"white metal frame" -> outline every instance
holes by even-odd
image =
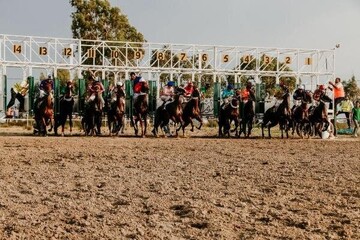
[[[121,72],[127,76],[129,72],[134,71],[148,74],[149,79],[164,72],[170,73],[171,81],[174,74],[191,74],[193,79],[195,75],[213,75],[214,79],[220,79],[224,76],[231,75],[235,76],[235,81],[239,81],[241,76],[253,76],[257,83],[262,76],[275,76],[278,83],[280,77],[295,77],[298,83],[302,77],[311,78],[311,85],[329,81],[335,79],[335,49],[300,49],[233,46],[157,43],[143,43],[108,41],[27,36],[0,34],[0,75],[6,74],[6,67],[15,67],[22,68],[25,76],[32,76],[32,69],[38,68],[51,70],[56,75],[56,69],[69,69],[72,75],[76,73],[80,79],[83,71],[89,69],[101,73],[104,79],[107,73],[113,73],[116,79]],[[158,64],[159,61],[152,61],[152,59],[159,59],[157,52],[163,53],[164,58],[162,64]],[[265,68],[270,64],[276,64],[276,71],[270,71]],[[254,70],[244,70],[243,68],[253,63],[256,65]],[[90,55],[94,53],[101,58],[98,63]],[[186,55],[182,62],[171,56],[179,56]],[[268,63],[261,63],[259,58],[267,57]],[[240,60],[249,55],[249,62],[245,63]],[[46,48],[46,54],[40,55],[40,48]],[[2,92],[2,81],[0,81],[0,96]],[[289,67],[292,71],[285,71],[285,67]],[[311,65],[305,62],[310,58]],[[135,55],[142,56],[136,60]],[[22,46],[16,50],[15,46]],[[288,60],[288,64],[281,64]],[[202,58],[207,61],[198,61]]]

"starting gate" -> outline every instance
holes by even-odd
[[[110,85],[110,81],[116,82],[121,81],[125,82],[127,107],[132,103],[132,92],[131,83],[127,80],[130,72],[135,72],[141,75],[146,79],[152,79],[150,83],[149,104],[150,112],[156,110],[156,99],[159,98],[160,75],[165,73],[169,75],[169,81],[180,82],[173,77],[178,75],[189,76],[190,80],[200,83],[201,76],[210,76],[214,84],[213,107],[216,116],[220,105],[220,90],[227,76],[231,76],[234,80],[236,86],[240,86],[240,79],[245,76],[253,78],[256,83],[257,97],[256,112],[261,113],[264,109],[264,96],[260,78],[270,76],[276,79],[277,84],[281,78],[291,77],[311,88],[321,83],[326,83],[335,78],[335,49],[301,49],[234,46],[157,43],[141,42],[143,43],[57,38],[11,35],[0,34],[0,100],[4,103],[0,104],[1,111],[6,109],[9,80],[15,78],[21,80],[29,77],[30,90],[27,98],[28,102],[27,110],[33,109],[35,81],[39,78],[34,72],[44,70],[48,73],[53,73],[56,84],[54,95],[57,102],[60,94],[57,70],[70,70],[70,79],[77,79],[78,88],[78,112],[82,112],[84,105],[86,89],[86,82],[81,74],[90,69],[102,78],[105,86]],[[131,116],[131,108],[127,108],[127,113]],[[54,107],[58,110],[58,101]]]

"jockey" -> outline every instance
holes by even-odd
[[[105,89],[102,83],[101,82],[99,76],[92,81],[92,82],[88,84],[88,97],[89,95],[87,102],[89,103],[95,100],[96,96],[97,95],[99,99],[100,103],[98,107],[101,111],[103,107],[105,103],[105,102],[102,96],[102,92],[103,93]],[[94,78],[92,77],[88,78],[91,80]]]
[[[192,94],[194,90],[194,86],[192,82],[190,80],[188,83],[184,88],[185,92],[184,96],[187,97],[191,97]]]
[[[165,110],[166,105],[172,102],[173,101],[172,97],[174,96],[174,82],[170,81],[169,81],[166,86],[165,85],[162,91],[160,97],[163,102],[163,107]]]
[[[13,87],[11,89],[11,98],[8,104],[6,109],[7,109],[6,115],[9,116],[10,116],[11,107],[15,104],[15,100],[17,99],[20,103],[19,113],[20,112],[25,112],[24,106],[25,102],[25,97],[29,90],[29,81],[27,78],[20,83],[15,83]]]
[[[253,100],[255,100],[255,93],[253,88],[253,84],[249,81],[247,84],[245,89],[241,91],[241,96],[243,100],[248,100],[250,98]]]
[[[327,98],[331,99],[326,95],[326,86],[324,85],[319,85],[317,89],[314,92],[313,99],[317,101],[318,102],[322,101],[323,102],[325,101],[323,100]],[[326,120],[328,124],[330,123],[328,119],[328,116],[327,107],[324,107],[323,114],[325,116],[325,120]]]
[[[304,89],[304,86],[303,85],[299,85],[297,89],[297,91],[296,89],[293,95],[293,99],[295,100],[295,105],[300,105],[299,101],[305,101],[306,97],[306,93]]]
[[[39,109],[41,104],[43,101],[43,100],[47,98],[50,94],[52,99],[52,94],[51,90],[53,89],[53,82],[50,74],[47,79],[42,80],[39,85],[39,95],[34,104],[35,108]],[[51,84],[51,89],[45,89],[45,87],[49,84]]]
[[[133,88],[134,96],[133,94],[134,103],[139,95],[143,95],[144,93],[141,92],[142,86],[143,83],[147,81],[143,78],[144,77],[138,76],[133,72],[130,73],[130,78],[133,82]]]
[[[234,95],[234,86],[232,84],[228,84],[227,88],[223,90],[222,94],[221,95],[221,96],[223,100],[224,101],[222,105],[222,109],[226,109],[225,108],[228,104],[230,102],[230,98]]]
[[[116,102],[118,95],[121,92],[123,92],[125,96],[124,85],[121,81],[119,81],[116,83],[116,87],[111,90],[111,103]]]

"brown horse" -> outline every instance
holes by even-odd
[[[45,92],[45,96],[40,99],[40,96],[36,101],[34,111],[35,119],[34,134],[37,134],[45,136],[47,135],[47,131],[52,131],[53,125],[53,118],[54,114],[53,107],[53,97],[51,92],[52,90],[52,81],[46,81],[43,85],[43,91]],[[50,129],[48,130],[45,128],[49,125],[50,125]]]
[[[185,134],[185,129],[190,123],[192,128],[191,127],[190,131],[194,132],[194,127],[193,120],[191,119],[196,119],[201,124],[196,128],[200,130],[203,122],[201,116],[201,112],[199,107],[200,105],[200,92],[198,88],[194,87],[194,89],[190,99],[186,104],[183,110],[183,116],[184,123],[182,127],[183,133],[183,137]]]
[[[141,132],[141,137],[145,137],[146,133],[147,125],[148,103],[148,98],[149,86],[147,82],[142,82],[141,92],[143,92],[139,95],[138,95],[134,102],[134,110],[133,117],[131,120],[135,131],[135,135],[138,136],[138,130],[139,132],[138,126],[138,122],[140,122]]]
[[[238,129],[237,131],[239,124],[239,113],[240,95],[241,91],[237,90],[234,95],[230,101],[225,107],[220,109],[218,125],[219,129],[219,137],[223,137],[221,136],[226,135],[230,138],[230,126],[232,121],[234,121],[235,127],[231,132],[235,132],[235,136],[239,136]]]
[[[302,138],[305,136],[309,137],[311,128],[310,127],[308,107],[308,104],[312,103],[312,95],[313,95],[311,91],[305,91],[303,98],[302,100],[301,98],[301,105],[293,107],[292,112],[291,123],[292,121],[292,133],[293,135],[296,130],[297,135],[298,135]]]
[[[122,134],[125,126],[125,93],[123,88],[122,87],[118,87],[114,97],[113,98],[107,113],[108,121],[109,135],[111,136],[112,134],[117,135],[121,130]]]
[[[181,88],[177,88],[175,89],[175,93],[174,100],[170,103],[168,103],[165,107],[161,106],[157,108],[155,114],[154,127],[152,131],[154,135],[154,136],[158,136],[158,127],[160,126],[161,129],[164,129],[164,134],[166,131],[169,135],[170,131],[168,125],[170,120],[171,120],[176,124],[180,124],[179,128],[176,129],[176,136],[178,135],[178,131],[182,128],[183,124],[183,120],[182,116],[183,112],[182,107],[183,97],[182,97],[185,91]]]

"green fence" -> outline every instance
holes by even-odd
[[[29,114],[32,115],[33,115],[33,111],[35,98],[35,88],[34,77],[30,76],[28,77],[29,89],[29,97],[28,95],[29,103]]]
[[[221,86],[220,82],[215,82],[214,87],[213,104],[215,105],[213,106],[214,112],[214,116],[217,117],[219,116],[220,101],[221,91]]]

